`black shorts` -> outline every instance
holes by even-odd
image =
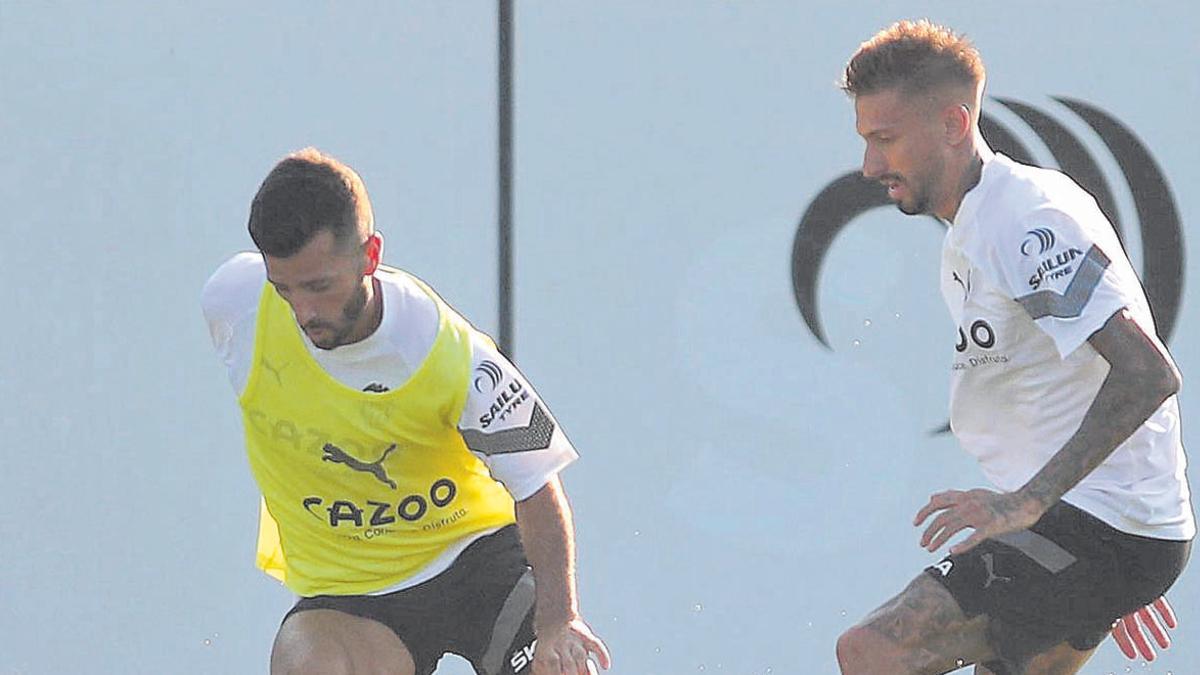
[[[284,618],[284,622],[294,613],[314,609],[331,609],[375,620],[389,627],[407,647],[415,662],[417,675],[433,674],[439,659],[446,653],[457,654],[468,660],[479,675],[513,675],[531,669],[533,649],[534,583],[515,525],[510,525],[471,544],[446,571],[432,579],[414,587],[382,595],[334,596],[316,596],[299,600]]]
[[[1187,563],[1191,542],[1149,538],[1121,532],[1078,508],[1060,501],[1029,529],[985,541],[961,555],[951,555],[924,571],[947,588],[967,616],[988,615],[988,638],[999,660],[986,665],[998,673],[1015,670],[1035,655],[1065,641],[1077,650],[1088,651],[1101,643],[1118,618],[1157,599],[1172,585]]]

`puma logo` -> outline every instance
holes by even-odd
[[[262,367],[273,374],[275,377],[279,386],[282,386],[281,372],[291,363],[286,362],[278,368],[275,368],[266,357],[262,357],[260,360]]]
[[[952,280],[958,283],[962,287],[964,295],[964,301],[968,298],[971,290],[971,273],[968,269],[967,279],[964,281],[957,271],[952,271]]]
[[[993,554],[986,553],[981,556],[988,577],[983,588],[986,589],[990,587],[994,581],[1010,582],[1014,580],[1010,577],[996,575],[994,569],[994,563]]]
[[[322,458],[325,461],[343,464],[355,471],[370,473],[380,481],[388,485],[393,489],[397,489],[397,484],[388,476],[382,464],[386,457],[397,447],[394,443],[388,447],[376,461],[368,463],[362,461],[350,455],[337,446],[331,443],[326,443],[323,447],[324,454]]]

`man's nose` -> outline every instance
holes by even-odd
[[[882,154],[878,151],[868,146],[864,153],[862,168],[862,173],[865,178],[872,179],[877,179],[885,173],[887,168],[887,164]]]
[[[303,326],[312,320],[316,318],[317,314],[312,303],[300,300],[293,300],[291,304],[298,324]]]

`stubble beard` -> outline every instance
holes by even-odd
[[[910,216],[924,215],[929,213],[928,198],[924,193],[920,195],[914,195],[910,205],[906,205],[902,200],[896,203],[897,208],[903,213]]]
[[[931,187],[938,184],[943,169],[939,165],[920,177],[920,187],[905,179],[905,185],[909,187],[910,195],[908,205],[902,200],[896,203],[897,208],[903,213],[910,216],[927,215],[934,215],[931,196]]]
[[[365,285],[358,285],[354,293],[343,307],[340,320],[333,334],[328,341],[313,341],[314,346],[324,350],[330,350],[349,343],[350,338],[367,304],[367,290]]]

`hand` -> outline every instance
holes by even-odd
[[[533,675],[590,675],[595,673],[595,666],[592,661],[592,657],[606,670],[611,666],[611,659],[606,646],[591,630],[582,619],[575,619],[566,623],[542,629],[537,631],[537,644],[535,649]]]
[[[965,540],[950,548],[950,554],[959,554],[969,550],[985,539],[999,535],[1024,529],[1034,524],[1045,511],[1035,500],[1024,497],[1019,493],[1002,493],[984,489],[974,489],[967,491],[950,490],[932,495],[929,501],[917,514],[914,520],[914,526],[919,526],[931,515],[938,513],[922,536],[920,545],[931,552],[936,551],[953,536],[964,529],[973,528],[974,532]]]
[[[1141,628],[1143,624],[1161,649],[1168,649],[1171,643],[1166,631],[1149,609],[1153,607],[1167,627],[1173,629],[1178,625],[1172,608],[1164,596],[1156,600],[1149,606],[1137,610],[1117,620],[1112,630],[1113,637],[1123,654],[1131,660],[1136,660],[1139,654],[1146,661],[1153,661],[1157,654],[1147,640]]]

